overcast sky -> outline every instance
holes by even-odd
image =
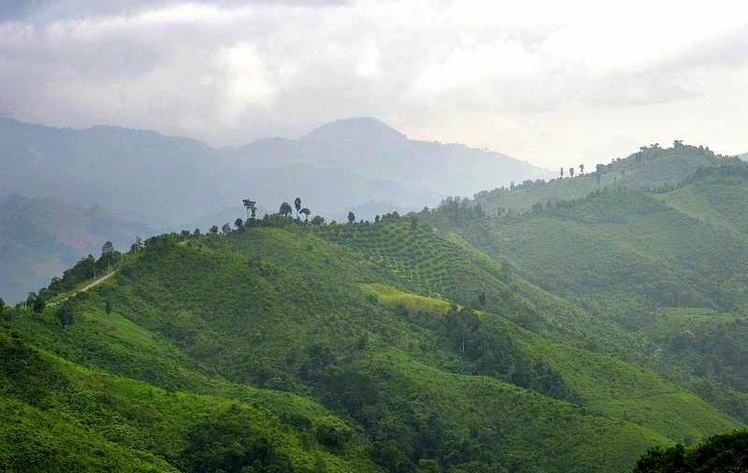
[[[198,138],[214,146],[236,145],[269,135],[295,138],[328,121],[353,116],[375,116],[413,138],[487,147],[553,170],[560,165],[594,164],[627,155],[654,141],[670,146],[675,138],[728,154],[748,152],[748,4],[734,0],[701,2],[629,0],[625,2],[529,0],[497,1],[448,0],[256,1],[201,2],[113,0],[1,0],[0,5],[0,115],[48,125],[78,127],[106,123]]]

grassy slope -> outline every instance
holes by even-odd
[[[748,420],[747,388],[744,367],[748,361],[748,354],[744,348],[748,339],[748,258],[744,250],[748,240],[748,182],[741,167],[705,172],[681,186],[665,192],[620,191],[605,192],[576,203],[520,217],[480,220],[450,229],[494,257],[507,259],[524,275],[549,290],[584,306],[597,317],[614,321],[631,332],[636,342],[628,346],[638,349],[661,371],[689,386],[730,414]]]
[[[722,162],[732,162],[732,158],[716,155],[707,149],[686,145],[671,148],[649,147],[644,148],[625,159],[618,159],[607,165],[602,165],[594,172],[590,169],[583,175],[577,174],[574,178],[556,179],[546,183],[534,183],[519,186],[511,190],[505,188],[482,192],[475,196],[475,202],[480,203],[487,215],[495,216],[500,208],[503,214],[507,211],[522,212],[531,210],[535,204],[547,205],[582,198],[593,192],[605,189],[651,189],[666,185],[677,185],[701,167],[717,165]]]
[[[3,387],[0,391],[0,404],[4,413],[0,434],[0,466],[10,471],[192,471],[209,463],[211,455],[230,449],[239,456],[260,444],[266,449],[264,456],[254,454],[262,462],[275,461],[286,466],[287,471],[313,471],[322,463],[331,471],[378,471],[367,459],[362,445],[346,441],[333,451],[321,442],[321,432],[349,437],[353,427],[306,398],[275,393],[216,381],[211,388],[216,394],[206,395],[165,390],[146,383],[79,366],[29,346],[16,338],[0,334],[0,347],[5,361],[2,368]],[[213,432],[209,451],[197,452],[203,432]]]
[[[137,382],[64,364],[77,394],[52,398],[43,414],[85,417],[89,411],[106,410],[99,420],[82,422],[86,432],[122,447],[149,453],[177,467],[185,467],[184,441],[201,426],[199,419],[220,419],[221,429],[232,431],[225,410],[240,409],[257,433],[243,445],[268,437],[276,456],[304,469],[318,463],[314,451],[340,471],[375,469],[363,452],[392,472],[415,469],[417,460],[442,459],[456,472],[474,462],[515,471],[623,471],[647,447],[724,431],[738,425],[696,398],[650,373],[612,358],[584,350],[585,341],[567,346],[590,316],[523,281],[506,268],[456,240],[443,240],[402,218],[371,226],[261,228],[198,239],[185,245],[153,242],[140,256],[131,255],[114,278],[91,290],[90,298],[78,304],[72,325],[61,328],[53,307],[41,315],[24,314],[12,320],[12,328],[30,342],[87,367],[141,380]],[[174,445],[164,445],[142,437],[157,431],[173,432]],[[128,418],[148,415],[173,420],[145,426]],[[301,397],[252,388],[248,384],[298,393]],[[106,432],[104,425],[123,425],[122,437]],[[316,437],[306,440],[310,426],[325,426]],[[477,313],[460,312],[455,303],[476,306]],[[107,298],[114,309],[108,316],[104,309]],[[78,408],[72,399],[90,399]],[[29,400],[23,391],[15,399]]]

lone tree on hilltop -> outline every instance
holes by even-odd
[[[280,207],[279,210],[279,214],[285,217],[287,217],[292,213],[292,209],[290,205],[286,202],[283,202]]]
[[[356,218],[355,214],[351,211],[349,211],[347,218],[349,224],[353,224],[355,222]]]
[[[307,222],[309,217],[311,214],[311,213],[310,209],[306,208],[302,208],[298,213],[305,215],[305,219],[304,222]]]
[[[257,208],[256,205],[256,201],[253,201],[249,199],[243,199],[242,201],[244,206],[247,210],[247,219],[251,219],[250,218],[254,219],[255,217],[256,212]]]

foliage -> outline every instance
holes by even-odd
[[[664,450],[658,448],[650,449],[637,463],[634,473],[707,473],[740,472],[748,470],[748,431],[743,430],[727,434],[712,436],[695,446],[686,448],[679,444]]]
[[[112,261],[113,276],[95,286],[89,285],[109,261],[82,260],[39,294],[45,303],[36,313],[32,307],[5,308],[0,331],[0,406],[9,413],[0,422],[0,465],[28,465],[27,471],[63,471],[76,461],[83,471],[329,471],[334,472],[629,471],[643,450],[694,441],[741,425],[727,415],[744,411],[746,351],[741,245],[748,225],[744,179],[737,168],[731,172],[703,170],[681,184],[653,191],[604,189],[581,200],[537,209],[529,214],[496,217],[477,201],[448,199],[440,209],[402,216],[392,213],[370,222],[342,225],[288,218],[291,206],[261,219],[237,219],[237,230],[159,235]],[[669,161],[671,151],[647,148],[637,166]],[[635,157],[612,167],[634,166]],[[569,183],[588,178],[577,174]]]

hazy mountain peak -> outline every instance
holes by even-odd
[[[323,125],[316,128],[300,139],[299,141],[304,142],[329,143],[343,140],[348,141],[378,142],[385,141],[403,141],[407,140],[406,136],[402,133],[383,122],[373,117],[355,117],[353,118],[341,119]]]

